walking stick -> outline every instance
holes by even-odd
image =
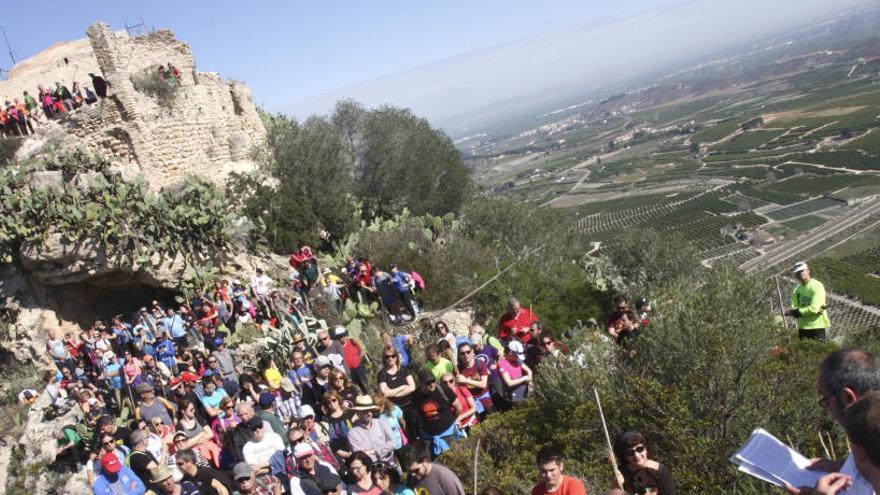
[[[606,439],[609,459],[611,463],[615,480],[618,484],[619,488],[623,488],[624,482],[618,468],[606,422],[603,411],[599,395],[597,390],[594,386],[593,389],[599,412],[602,423],[603,429]]]
[[[779,302],[780,307],[780,311],[786,330],[788,329],[788,321],[786,318],[781,291],[777,275],[774,275],[774,280],[776,288],[777,295]]]

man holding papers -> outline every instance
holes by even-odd
[[[830,354],[820,366],[820,372],[817,382],[817,391],[820,396],[820,402],[838,423],[845,425],[846,412],[869,393],[880,390],[880,364],[874,356],[869,353],[858,350],[841,350]],[[824,459],[813,459],[809,469],[832,473],[821,478],[814,488],[786,486],[790,494],[803,495],[814,493],[825,494],[837,493],[841,489],[848,486],[843,493],[847,495],[875,495],[875,489],[867,479],[860,474],[857,468],[857,461],[852,453],[843,463]]]

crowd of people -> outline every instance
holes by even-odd
[[[52,406],[46,414],[61,415],[75,407],[78,420],[53,432],[58,447],[54,470],[84,470],[94,494],[265,494],[320,495],[334,493],[464,495],[459,477],[442,464],[443,454],[487,416],[513,408],[532,394],[534,371],[541,366],[564,366],[571,353],[530,309],[513,297],[492,333],[475,324],[466,329],[451,329],[443,320],[432,323],[428,336],[386,331],[381,356],[368,356],[363,343],[352,337],[344,326],[318,328],[313,335],[297,333],[287,362],[277,362],[272,354],[253,355],[226,345],[239,323],[255,323],[268,332],[290,321],[297,329],[310,311],[311,288],[318,285],[326,298],[380,301],[389,315],[419,316],[416,275],[391,264],[386,272],[365,259],[349,260],[339,274],[320,266],[312,250],[305,247],[291,255],[292,274],[283,288],[259,268],[246,286],[240,280],[218,281],[175,308],[154,300],[127,319],[118,314],[107,323],[100,321],[79,334],[50,335],[46,350],[58,369],[45,375]],[[817,459],[815,467],[831,472],[814,488],[789,488],[794,493],[836,493],[833,489],[876,480],[876,414],[880,414],[880,367],[872,356],[859,351],[841,351],[826,359],[818,382],[823,404],[850,432],[855,458],[842,466]],[[608,494],[675,494],[671,472],[654,458],[647,436],[631,430],[616,437],[612,447],[619,469]],[[608,338],[620,344],[624,355],[633,356],[629,343],[650,326],[650,302],[640,298],[632,308],[627,297],[617,296],[605,328]],[[536,466],[541,478],[532,495],[587,495],[586,483],[563,473],[564,464],[560,449],[549,445],[537,453]],[[22,402],[33,402],[35,390],[20,395]],[[423,361],[413,347],[426,341]],[[483,495],[497,495],[499,490],[488,486]]]
[[[39,123],[43,118],[53,119],[83,106],[94,104],[100,99],[106,97],[110,85],[104,78],[93,73],[89,73],[92,86],[82,86],[75,80],[70,88],[60,82],[55,82],[54,87],[38,85],[36,96],[32,95],[27,90],[23,91],[22,98],[15,98],[11,101],[7,100],[0,110],[0,124],[4,136],[9,137],[27,136],[34,133],[34,123]]]
[[[61,82],[55,82],[54,87],[39,85],[35,96],[24,90],[21,98],[15,98],[11,101],[7,100],[0,110],[0,129],[5,137],[13,137],[26,136],[34,133],[34,123],[39,123],[43,118],[53,119],[86,105],[91,105],[108,96],[111,83],[99,75],[88,73],[92,86],[82,85],[77,81],[73,81],[70,88]],[[178,68],[169,62],[167,65],[160,65],[156,70],[157,77],[170,87],[180,86],[181,74]]]

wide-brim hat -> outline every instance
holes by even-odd
[[[150,470],[151,477],[150,478],[150,483],[155,484],[159,483],[174,475],[170,468],[165,464],[160,464],[155,468]]]
[[[280,386],[283,391],[290,393],[296,392],[296,387],[292,381],[289,377],[283,377],[280,383]]]
[[[354,404],[350,409],[357,411],[374,411],[378,409],[378,406],[375,405],[372,399],[369,395],[358,395],[355,400]]]

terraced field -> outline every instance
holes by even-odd
[[[841,201],[825,198],[816,198],[788,206],[764,212],[764,215],[773,220],[780,221],[812,213],[833,207],[842,205]]]

